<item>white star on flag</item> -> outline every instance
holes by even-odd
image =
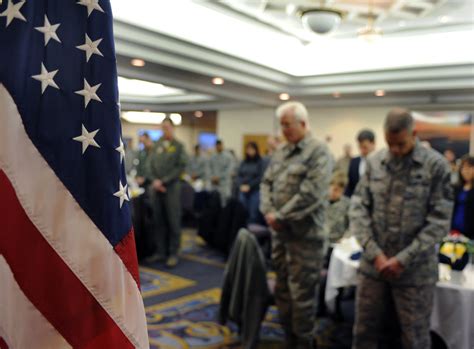
[[[21,8],[25,3],[25,1],[21,1],[15,4],[13,4],[12,0],[8,0],[8,3],[7,8],[4,12],[0,14],[0,17],[7,17],[6,22],[6,27],[10,26],[9,25],[13,20],[15,18],[22,20],[26,22],[26,21],[25,17],[21,14],[20,10]]]
[[[86,109],[88,105],[91,100],[95,100],[101,102],[103,102],[101,100],[96,93],[101,84],[97,84],[97,85],[91,87],[85,78],[84,79],[84,88],[83,90],[75,91],[75,93],[84,96],[85,107]]]
[[[99,0],[79,0],[77,3],[77,4],[88,7],[87,8],[88,14],[88,18],[94,10],[97,10],[101,12],[105,12],[104,11],[99,4]]]
[[[123,142],[121,138],[120,139],[120,143],[119,147],[115,148],[116,151],[120,153],[120,162],[122,163],[125,156],[125,151]]]
[[[119,198],[120,198],[120,207],[121,209],[124,201],[128,201],[130,200],[127,194],[127,183],[124,187],[121,182],[120,180],[119,182],[119,191],[118,191],[115,193],[113,195]]]
[[[51,38],[61,43],[61,42],[56,32],[56,31],[60,25],[60,23],[59,23],[52,25],[50,23],[47,16],[45,14],[44,22],[44,26],[42,27],[35,27],[35,29],[43,33],[44,35],[45,46],[46,46]]]
[[[82,154],[84,154],[87,149],[89,145],[95,147],[100,148],[99,144],[94,140],[94,138],[99,131],[99,129],[96,130],[91,132],[88,132],[84,125],[82,125],[82,133],[81,135],[74,138],[72,139],[79,142],[82,142]]]
[[[32,78],[36,80],[41,81],[42,93],[43,94],[47,87],[50,86],[55,87],[53,88],[59,89],[58,85],[54,82],[53,77],[57,74],[58,70],[56,70],[48,72],[43,63],[41,63],[41,74],[37,75],[33,75]]]
[[[76,46],[77,48],[86,52],[86,61],[88,62],[92,55],[95,54],[102,56],[104,55],[101,52],[98,48],[98,46],[103,39],[102,38],[95,41],[93,41],[89,38],[87,34],[85,36],[85,41],[84,45]]]

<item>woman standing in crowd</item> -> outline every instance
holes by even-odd
[[[459,183],[455,190],[455,203],[452,224],[452,230],[458,231],[470,239],[474,239],[474,181],[474,156],[465,155],[461,160],[459,175]]]
[[[239,189],[239,200],[246,208],[249,214],[249,223],[256,223],[261,222],[259,210],[260,194],[259,189],[260,183],[263,175],[264,167],[263,161],[260,155],[258,145],[254,142],[248,142],[245,148],[245,158],[241,163],[238,170],[237,179],[237,185]]]

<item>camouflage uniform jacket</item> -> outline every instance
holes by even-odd
[[[199,156],[193,155],[189,160],[186,171],[191,176],[196,176],[198,180],[199,179],[204,180],[204,181],[208,179],[209,175],[209,160],[206,156],[202,155],[197,155]]]
[[[138,161],[138,164],[136,169],[137,171],[137,176],[143,177],[146,179],[150,180],[151,178],[150,160],[151,160],[153,149],[149,150],[144,149],[140,151],[139,152],[137,157]]]
[[[209,174],[210,178],[214,177],[218,177],[219,181],[218,185],[212,185],[212,189],[218,190],[221,196],[221,201],[223,205],[231,195],[232,182],[233,160],[232,155],[228,152],[224,150],[220,153],[216,153],[211,156],[209,163]]]
[[[297,144],[286,144],[280,147],[273,155],[270,163],[264,175],[261,185],[261,201],[260,208],[263,214],[274,212],[278,220],[283,223],[290,237],[302,237],[310,231],[317,236],[323,239],[323,229],[327,199],[327,193],[332,170],[332,163],[327,145],[313,138],[309,134]]]
[[[329,243],[335,243],[342,238],[348,229],[349,225],[349,216],[350,200],[347,196],[343,196],[337,201],[329,204],[326,213],[325,227],[325,231],[329,239]]]
[[[396,256],[405,269],[399,279],[393,281],[394,284],[409,285],[420,285],[434,283],[438,278],[437,265],[438,257],[434,247],[449,231],[453,203],[448,163],[435,151],[424,148],[418,142],[411,154],[398,161],[390,156],[388,150],[379,151],[368,159],[366,172],[359,183],[351,202],[350,219],[350,229],[364,249],[363,257],[361,261],[360,271],[369,276],[380,278],[373,265],[374,258],[382,252],[388,257]]]

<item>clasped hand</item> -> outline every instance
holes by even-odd
[[[374,261],[374,265],[377,271],[384,277],[390,279],[395,279],[399,278],[404,269],[403,265],[400,263],[396,257],[387,258],[386,254],[381,254],[376,257]]]

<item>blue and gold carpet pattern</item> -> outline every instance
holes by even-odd
[[[151,349],[197,349],[240,348],[238,329],[234,324],[229,323],[224,326],[217,322],[222,281],[225,264],[225,257],[206,247],[203,241],[192,232],[183,233],[180,262],[176,268],[169,270],[159,263],[140,267],[140,274],[147,319]],[[278,313],[276,307],[271,307],[261,328],[259,348],[270,349],[284,348],[283,341],[283,332],[278,322]],[[331,323],[322,322],[320,327],[323,331],[317,336],[322,345],[321,348],[335,348],[328,344],[332,341],[325,336],[333,332],[333,327]],[[269,274],[271,280],[275,275]]]
[[[160,271],[153,269],[144,267],[140,267],[141,288],[142,294],[144,298],[161,294],[175,291],[195,285],[196,283],[195,281],[174,275],[166,272]]]

